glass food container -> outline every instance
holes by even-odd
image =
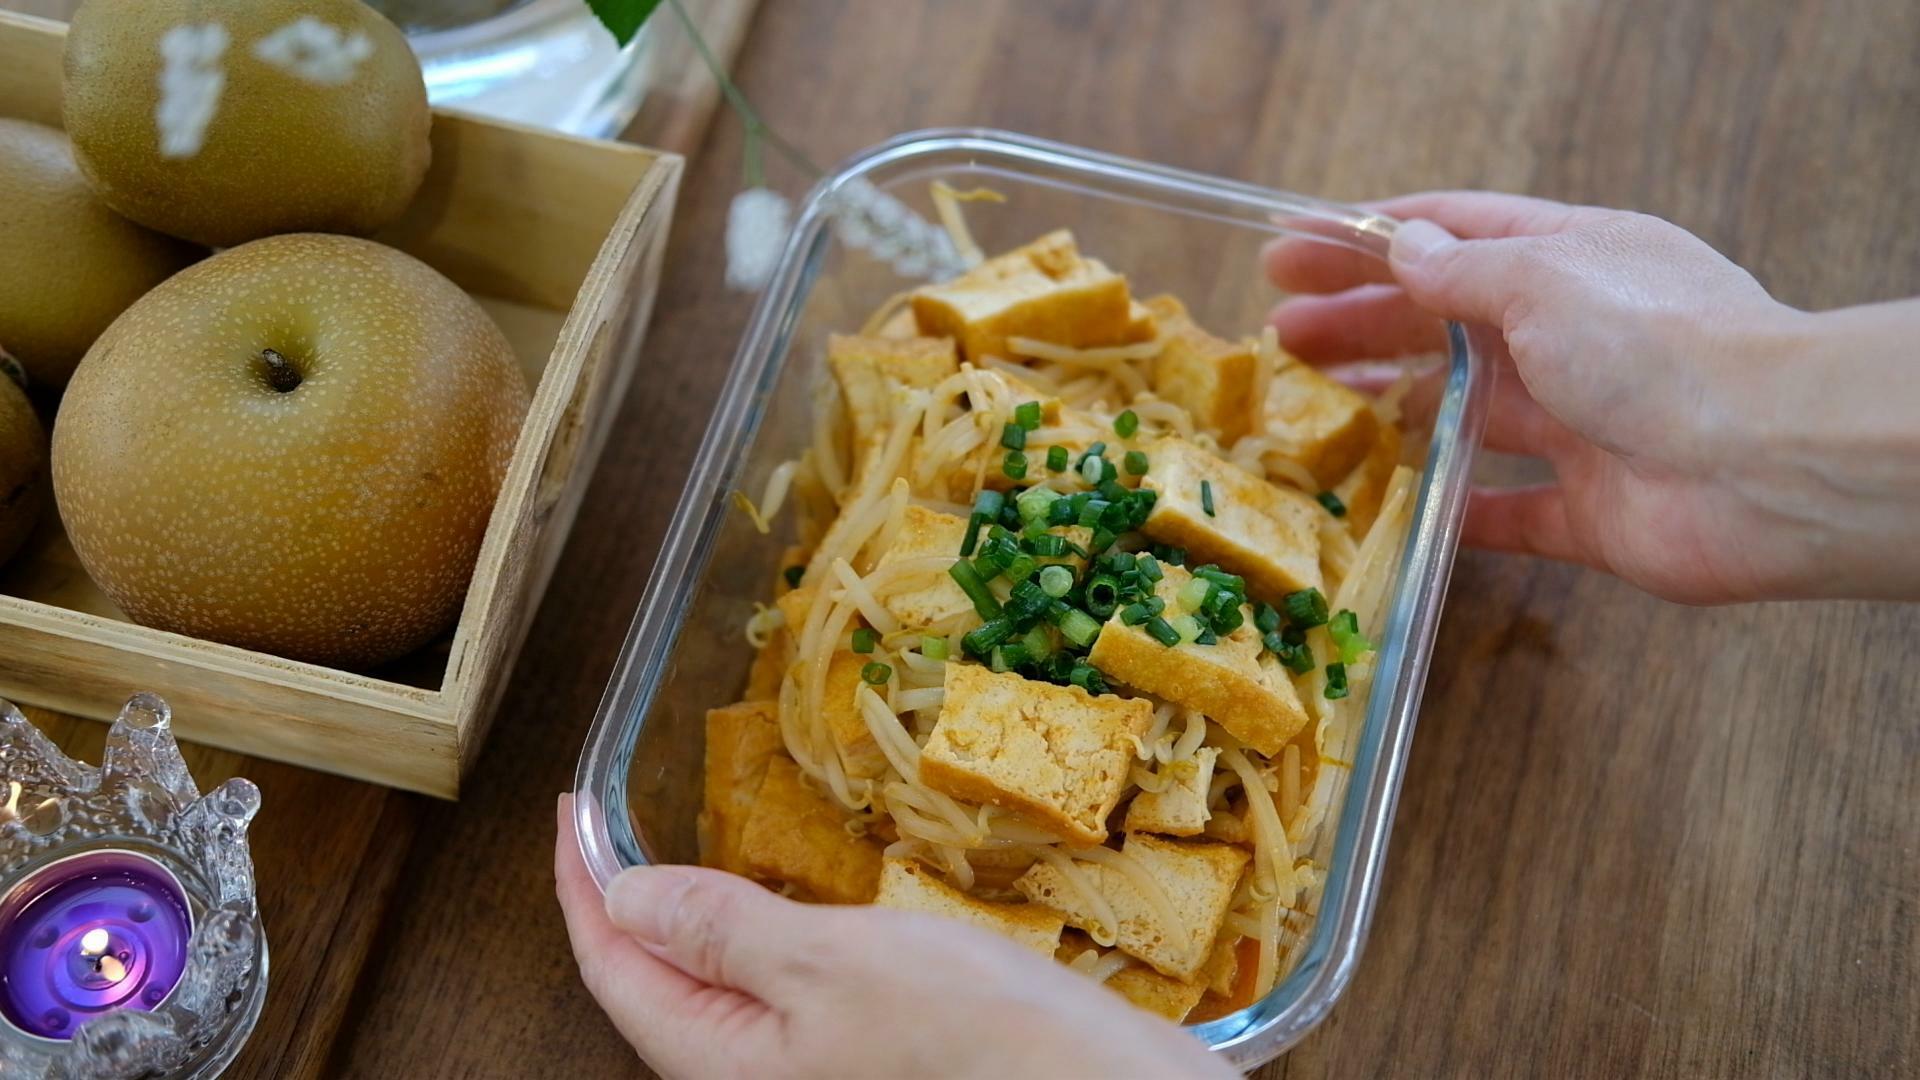
[[[879,258],[841,243],[831,220],[838,193],[865,180],[931,218],[930,182],[995,189],[1007,202],[969,207],[973,234],[987,252],[1009,249],[1057,227],[1073,228],[1082,250],[1128,275],[1137,297],[1168,291],[1184,299],[1199,323],[1229,337],[1257,331],[1275,296],[1257,269],[1259,248],[1278,234],[1300,236],[1384,258],[1394,221],[1362,210],[1011,134],[980,130],[943,130],[907,134],[863,153],[816,187],[801,211],[779,266],[754,312],[580,762],[575,813],[586,862],[603,888],[622,868],[645,862],[696,862],[694,823],[701,799],[705,709],[736,701],[753,655],[742,630],[757,601],[766,602],[788,533],[759,534],[729,494],[762,491],[771,470],[809,445],[814,389],[824,379],[827,334],[854,331],[886,298],[915,284]],[[1472,458],[1484,418],[1493,374],[1461,326],[1453,325],[1442,394],[1425,442],[1423,469],[1363,726],[1325,754],[1352,762],[1345,784],[1338,768],[1322,770],[1336,809],[1309,850],[1327,872],[1315,916],[1292,966],[1268,995],[1236,1013],[1189,1029],[1217,1052],[1243,1069],[1275,1057],[1323,1019],[1353,974],[1378,892],[1390,827],[1458,536]]]

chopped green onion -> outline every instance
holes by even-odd
[[[1055,558],[1064,557],[1068,550],[1068,542],[1065,537],[1049,533],[1030,538],[1026,543],[1027,550],[1036,557],[1045,558]]]
[[[1183,566],[1187,563],[1188,553],[1184,548],[1164,545],[1154,545],[1151,552],[1160,561],[1175,566]]]
[[[997,672],[1004,672],[1024,666],[1030,661],[1030,657],[1024,645],[1014,642],[995,648],[991,654],[991,669]]]
[[[963,556],[971,556],[974,552],[979,531],[982,526],[997,522],[1004,507],[1004,497],[998,492],[984,489],[976,497],[959,554]]]
[[[1082,459],[1079,469],[1080,475],[1084,482],[1090,486],[1097,486],[1104,477],[1107,461],[1102,457],[1090,455]]]
[[[1003,428],[1000,445],[1010,450],[1023,450],[1025,446],[1027,429],[1016,423],[1007,423]]]
[[[973,603],[976,611],[984,619],[994,619],[1002,613],[1002,606],[972,564],[963,560],[949,566],[949,574]]]
[[[1276,631],[1266,633],[1263,637],[1263,643],[1268,650],[1274,653],[1284,667],[1296,674],[1304,674],[1311,670],[1314,662],[1311,652],[1302,641],[1289,641],[1285,632]]]
[[[877,643],[877,634],[873,629],[861,627],[854,630],[851,637],[851,651],[858,654],[869,654],[873,652]]]
[[[1102,485],[1112,484],[1117,480],[1118,470],[1112,461],[1103,457],[1098,459],[1101,467],[1101,475],[1098,483]]]
[[[1283,601],[1283,607],[1289,622],[1298,627],[1307,628],[1322,625],[1328,621],[1329,613],[1326,599],[1316,587],[1288,594]]]
[[[1203,479],[1200,486],[1202,508],[1205,514],[1210,517],[1215,517],[1215,510],[1212,487],[1210,481]]]
[[[1101,481],[1096,487],[1097,494],[1102,498],[1112,503],[1123,504],[1130,498],[1130,491],[1111,479]]]
[[[1015,631],[1012,623],[1009,619],[995,617],[963,636],[962,645],[968,654],[984,659],[990,656],[993,649],[1010,639]]]
[[[1098,619],[1105,619],[1111,616],[1118,603],[1120,588],[1119,582],[1112,576],[1103,574],[1094,576],[1089,582],[1086,589],[1086,608],[1089,614]]]
[[[804,565],[788,566],[783,572],[784,579],[789,588],[798,588],[803,578],[805,569]]]
[[[1315,497],[1331,515],[1337,518],[1345,516],[1347,508],[1341,499],[1331,490],[1321,492]]]
[[[1084,648],[1090,646],[1099,633],[1100,623],[1085,612],[1069,606],[1056,622],[1063,636],[1074,645]]]
[[[1097,554],[1106,550],[1119,538],[1114,530],[1102,526],[1095,529],[1089,545],[1089,553]]]
[[[1049,657],[1055,652],[1056,646],[1051,629],[1045,625],[1035,625],[1021,641],[1029,655],[1035,660],[1043,660]]]
[[[1016,508],[1023,522],[1030,526],[1036,523],[1044,523],[1051,504],[1061,498],[1059,493],[1043,486],[1035,486],[1027,489],[1015,497]]]
[[[1172,647],[1180,642],[1181,636],[1166,619],[1160,616],[1152,616],[1145,624],[1146,633],[1164,646]]]
[[[1184,643],[1194,642],[1199,638],[1204,628],[1199,621],[1191,615],[1180,615],[1170,620],[1170,625],[1175,631],[1180,641]]]
[[[1092,527],[1100,524],[1101,516],[1111,504],[1105,500],[1096,498],[1087,498],[1080,502],[1075,523],[1083,527]]]
[[[1154,615],[1151,609],[1145,602],[1131,604],[1121,610],[1120,615],[1123,624],[1129,626],[1136,626],[1146,621]]]
[[[1142,553],[1136,557],[1135,564],[1138,571],[1144,580],[1149,583],[1156,583],[1163,579],[1164,575],[1157,560],[1150,554]]]
[[[1096,458],[1101,456],[1105,451],[1107,447],[1104,441],[1096,441],[1090,445],[1081,458],[1082,463],[1089,458]]]
[[[939,661],[946,661],[951,653],[948,640],[944,637],[933,635],[924,635],[922,641],[921,654],[929,659]]]
[[[885,684],[892,675],[892,667],[886,663],[876,662],[870,662],[861,667],[861,679],[868,684],[877,686]]]
[[[1186,611],[1200,610],[1214,587],[1214,583],[1204,578],[1194,577],[1182,587],[1176,595],[1176,603]]]
[[[1028,579],[1039,569],[1039,565],[1033,557],[1023,552],[1015,556],[1007,566],[1005,573],[1010,582],[1017,584]]]
[[[1149,459],[1147,454],[1138,450],[1128,450],[1123,457],[1124,466],[1127,473],[1136,476],[1145,476],[1149,470]]]
[[[1039,585],[1047,595],[1056,599],[1065,595],[1072,589],[1074,582],[1074,575],[1066,566],[1050,565],[1039,571]]]
[[[1008,450],[1003,458],[1002,471],[1008,478],[1016,480],[1024,479],[1027,473],[1028,463],[1026,455],[1018,450]]]
[[[1218,637],[1214,629],[1203,626],[1194,640],[1194,644],[1205,645],[1216,645],[1218,642]]]
[[[1030,431],[1039,427],[1042,421],[1042,409],[1039,401],[1029,401],[1016,406],[1014,413],[1015,422],[1023,429]]]
[[[1255,607],[1255,626],[1263,635],[1272,633],[1280,629],[1281,617],[1279,611],[1265,602],[1260,602]]]
[[[1051,503],[1047,510],[1047,523],[1052,526],[1061,526],[1074,524],[1079,514],[1079,509],[1073,498],[1062,498]]]
[[[1340,662],[1332,662],[1325,667],[1327,681],[1324,696],[1330,700],[1335,700],[1347,697],[1349,689],[1345,664]]]
[[[1123,438],[1131,438],[1138,429],[1139,419],[1136,413],[1129,409],[1122,412],[1114,421],[1113,428],[1118,435]]]
[[[1082,662],[1074,665],[1069,674],[1070,685],[1078,686],[1094,695],[1108,693],[1108,688],[1101,673],[1090,664]]]
[[[1329,633],[1344,665],[1355,663],[1367,652],[1374,650],[1375,645],[1359,632],[1356,614],[1351,610],[1343,609],[1330,620]]]
[[[1064,472],[1069,466],[1069,453],[1063,445],[1049,448],[1047,455],[1047,467],[1054,472]]]
[[[1208,564],[1192,570],[1194,575],[1218,584],[1240,595],[1244,595],[1245,579],[1225,571],[1213,564]]]

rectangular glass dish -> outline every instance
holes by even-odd
[[[694,823],[701,803],[704,711],[737,700],[753,655],[743,630],[779,568],[787,530],[762,535],[733,503],[732,492],[761,492],[772,469],[808,446],[829,332],[850,332],[892,295],[922,284],[866,250],[848,247],[836,229],[833,210],[851,185],[871,184],[934,221],[929,184],[992,188],[1007,200],[969,215],[974,236],[988,253],[1011,249],[1055,228],[1072,228],[1083,250],[1129,276],[1136,297],[1167,291],[1184,299],[1197,322],[1227,336],[1258,331],[1275,297],[1257,269],[1261,245],[1279,235],[1306,237],[1384,259],[1394,222],[1375,213],[1005,133],[977,129],[909,133],[866,152],[820,183],[802,207],[780,263],[755,310],[580,762],[575,813],[586,862],[603,888],[622,868],[646,862],[697,862]],[[1293,965],[1268,994],[1239,1012],[1189,1028],[1234,1065],[1245,1068],[1275,1057],[1323,1019],[1352,975],[1376,897],[1397,795],[1457,541],[1471,464],[1492,375],[1456,324],[1431,429],[1409,432],[1409,443],[1424,446],[1409,534],[1393,585],[1365,722],[1322,755],[1352,766],[1320,770],[1334,809],[1305,850],[1326,873]]]

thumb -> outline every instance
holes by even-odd
[[[1526,265],[1531,262],[1526,246],[1535,241],[1524,237],[1461,241],[1434,222],[1414,218],[1395,227],[1388,258],[1396,279],[1418,305],[1441,318],[1503,328],[1509,311],[1536,282],[1531,279]]]
[[[806,991],[809,973],[817,980],[821,955],[833,955],[826,926],[833,913],[783,898],[750,881],[722,871],[683,866],[645,866],[626,870],[610,884],[605,901],[609,919],[672,965],[701,982],[737,990],[774,1005]]]

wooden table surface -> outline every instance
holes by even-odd
[[[1262,1077],[1485,1075],[1913,1075],[1920,1058],[1920,609],[1857,603],[1693,610],[1661,603],[1593,572],[1467,553],[1458,562],[1369,945],[1355,981],[1326,1024]],[[1821,307],[1920,293],[1920,7],[1909,0],[1671,4],[1660,0],[1484,0],[1480,3],[1094,0],[788,0],[762,6],[739,56],[740,83],[779,131],[824,163],[904,129],[940,124],[994,125],[1328,197],[1354,200],[1432,186],[1490,187],[1650,210],[1698,232],[1793,304]],[[742,163],[740,126],[722,112],[696,144],[642,377],[636,380],[464,802],[436,804],[282,766],[206,754],[203,771],[248,773],[266,790],[256,849],[273,947],[275,994],[236,1076],[621,1076],[645,1074],[578,985],[551,890],[551,821],[752,301],[722,288],[719,236]]]

